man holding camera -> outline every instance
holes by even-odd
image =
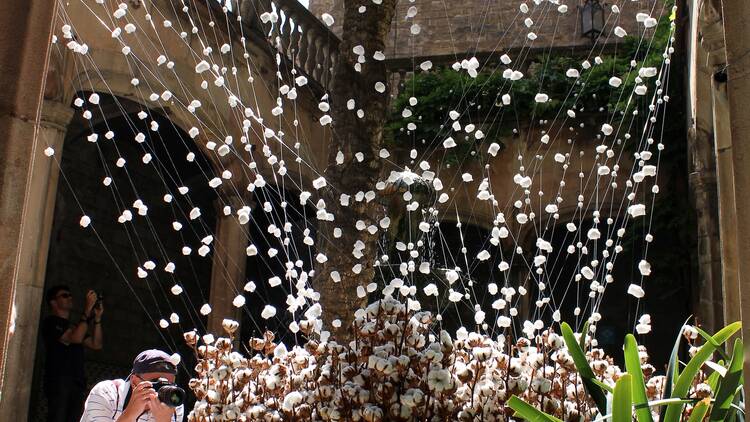
[[[52,314],[44,319],[41,329],[46,349],[46,361],[44,379],[44,388],[48,401],[48,422],[71,422],[78,421],[82,411],[83,400],[85,396],[86,384],[84,372],[84,348],[98,350],[102,349],[102,335],[101,320],[104,309],[95,291],[88,291],[82,316],[78,323],[71,323],[70,316],[73,306],[73,297],[68,287],[60,285],[47,289],[46,298]]]
[[[147,350],[136,356],[130,376],[125,380],[120,379],[103,381],[94,386],[85,402],[84,412],[81,422],[181,422],[184,414],[185,391],[174,384],[177,372],[177,368],[168,354],[159,350]]]

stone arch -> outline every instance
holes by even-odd
[[[103,327],[105,344],[103,352],[87,352],[87,375],[90,384],[105,378],[126,376],[133,358],[140,350],[154,347],[181,352],[190,366],[190,354],[182,344],[182,332],[205,325],[204,317],[196,313],[201,304],[207,302],[212,263],[210,256],[201,257],[196,253],[202,238],[214,233],[216,192],[209,188],[203,172],[214,173],[211,162],[190,140],[181,127],[171,124],[168,118],[126,98],[118,98],[99,92],[101,109],[94,111],[91,120],[83,119],[79,111],[69,125],[63,147],[55,154],[61,165],[61,177],[55,201],[45,287],[67,283],[75,297],[77,305],[71,320],[78,320],[85,290],[92,289],[104,294],[105,312]],[[45,412],[39,382],[43,369],[44,353],[43,341],[38,342],[33,391],[31,414]],[[138,278],[136,269],[147,260],[152,260],[157,266],[145,279]],[[161,319],[169,320],[172,311],[180,315],[180,322],[162,330],[153,324]],[[200,224],[190,225],[188,215],[192,206],[200,206],[202,213]],[[148,206],[148,222],[131,206],[138,198]],[[117,218],[126,208],[132,212],[135,223],[118,224]],[[84,213],[92,219],[92,225],[84,229],[77,223]],[[147,137],[141,145],[133,140],[136,130],[144,133]],[[178,194],[176,189],[185,183],[190,189],[189,197]],[[175,284],[182,286],[184,293],[176,297],[169,290]],[[152,117],[142,121],[133,115],[145,109]],[[184,228],[178,233],[171,227],[174,220],[183,222]],[[144,165],[141,157],[147,152],[153,155],[153,162]],[[177,264],[173,274],[163,270],[168,261]],[[182,246],[190,246],[194,251],[189,257],[180,253]],[[148,130],[151,119],[159,123],[158,133]],[[100,134],[96,144],[88,141],[87,136],[93,132]],[[126,160],[125,168],[116,167],[115,160],[120,157]],[[116,133],[113,141],[103,137],[107,129]],[[184,159],[188,151],[196,153],[192,164]],[[162,198],[169,191],[174,199],[168,205]],[[114,179],[108,187],[102,183],[105,175]],[[42,303],[42,317],[48,313],[47,305]],[[88,98],[88,93],[80,93],[82,98]]]

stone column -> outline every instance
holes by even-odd
[[[750,108],[750,31],[746,31],[750,23],[750,2],[737,0],[723,2],[711,1],[720,5],[719,10],[723,7],[724,30],[726,43],[728,77],[727,90],[729,103],[733,169],[735,194],[736,225],[739,276],[741,293],[741,309],[743,328],[743,340],[750,340],[750,121],[748,115]],[[746,397],[750,397],[750,350],[745,352],[744,375],[745,379],[744,386]]]
[[[216,232],[215,233],[210,293],[210,303],[212,311],[208,319],[208,331],[217,334],[223,334],[222,320],[228,318],[240,321],[240,311],[232,303],[235,296],[242,291],[245,283],[245,274],[247,255],[248,237],[247,226],[240,225],[236,214],[237,209],[249,204],[247,198],[242,198],[234,194],[223,201],[217,200],[218,207]],[[224,215],[222,208],[228,204],[232,210],[232,214]]]
[[[737,216],[735,205],[732,152],[731,133],[729,125],[729,105],[727,100],[726,83],[714,79],[713,101],[714,121],[714,139],[716,160],[719,207],[719,221],[721,237],[722,278],[724,305],[724,317],[725,323],[731,323],[741,319],[740,304],[740,287],[739,283],[737,237],[736,229],[737,225]]]
[[[28,208],[27,202],[31,173],[31,156],[35,152],[37,124],[42,99],[43,85],[48,58],[48,54],[57,2],[34,0],[2,0],[0,4],[0,25],[3,29],[0,39],[0,110],[0,132],[4,138],[0,145],[0,234],[3,244],[0,249],[0,312],[0,401],[19,407],[26,403],[15,402],[13,397],[7,397],[4,391],[9,342],[14,332],[14,304],[16,300],[16,287],[20,274],[19,267],[19,252],[22,247],[23,229],[34,229],[22,223]],[[1,420],[19,420],[13,418]]]
[[[696,224],[697,249],[695,253],[698,263],[698,274],[692,299],[692,304],[697,321],[707,332],[715,332],[723,326],[721,267],[721,246],[718,218],[718,200],[714,138],[711,79],[713,72],[705,64],[707,53],[699,41],[700,37],[696,32],[692,38],[692,52],[689,66],[692,70],[690,84],[692,97],[690,103],[690,124],[687,141],[688,151],[688,179],[691,195],[690,201],[695,211]],[[694,16],[693,26],[698,18]]]
[[[46,100],[43,107],[34,155],[28,189],[26,209],[23,218],[24,229],[21,234],[22,238],[19,247],[15,296],[16,317],[15,322],[15,333],[8,344],[5,377],[7,383],[3,392],[3,399],[0,403],[0,420],[26,420],[31,387],[29,372],[34,364],[40,312],[43,301],[46,269],[59,175],[62,148],[68,124],[73,114],[73,110],[65,104]],[[54,157],[47,157],[43,152],[48,147],[55,149]]]

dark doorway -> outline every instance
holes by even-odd
[[[181,354],[189,369],[190,354],[183,344],[182,333],[191,329],[205,327],[205,320],[196,312],[208,299],[211,270],[211,254],[201,258],[196,252],[205,236],[213,234],[215,223],[214,201],[217,195],[206,185],[213,173],[210,164],[186,134],[163,115],[126,99],[100,94],[100,102],[77,110],[75,118],[68,128],[63,151],[59,154],[61,173],[57,194],[45,283],[45,288],[60,284],[69,286],[74,297],[75,307],[72,321],[78,321],[86,291],[91,288],[104,296],[103,334],[104,346],[102,351],[86,353],[86,370],[89,387],[101,380],[127,377],[134,356],[146,348],[157,348]],[[44,420],[46,408],[41,388],[45,351],[40,340],[37,349],[29,420]],[[164,329],[157,326],[161,319],[169,320],[172,313],[178,314],[181,321]],[[157,266],[141,279],[136,270],[150,260]],[[148,206],[147,216],[139,215],[133,204],[138,200]],[[199,220],[190,221],[188,214],[193,207],[200,207],[202,214]],[[84,228],[78,223],[84,213],[91,218],[91,226]],[[117,220],[127,209],[132,215],[132,220],[122,224]],[[169,290],[178,283],[185,292],[175,295]],[[194,252],[187,257],[181,253],[183,245],[191,247]],[[163,270],[169,261],[176,265],[173,274]],[[181,185],[190,188],[188,196],[177,193]],[[184,227],[179,231],[173,230],[173,221],[181,221]],[[88,136],[94,132],[99,135],[96,143],[90,142]],[[186,385],[188,378],[184,370],[178,380]],[[124,168],[115,165],[119,157],[126,161]],[[50,312],[45,302],[40,320]],[[89,120],[81,115],[86,108],[92,113]],[[145,136],[141,144],[134,139],[139,132]],[[173,200],[169,203],[164,201],[165,194],[172,194]],[[144,163],[143,156],[151,153],[152,161]],[[196,155],[192,162],[185,159],[190,152]],[[115,134],[113,140],[105,137],[108,130]],[[112,179],[108,186],[103,183],[106,176]],[[80,98],[88,98],[90,93],[80,93]],[[153,124],[158,124],[158,131],[152,131]]]

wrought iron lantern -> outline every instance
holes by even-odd
[[[604,23],[604,9],[598,0],[585,0],[584,5],[580,9],[581,22],[582,36],[590,38],[594,42],[603,31]]]

